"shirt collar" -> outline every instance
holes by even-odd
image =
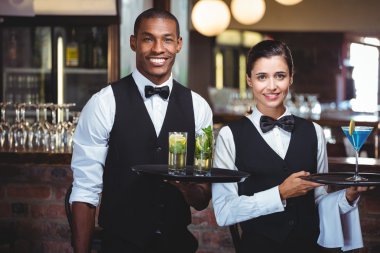
[[[136,69],[132,72],[132,76],[136,84],[141,95],[144,100],[148,98],[145,98],[145,87],[146,85],[150,85],[154,87],[159,87],[168,86],[170,91],[171,92],[173,85],[173,81],[172,72],[171,74],[168,80],[167,80],[163,83],[161,85],[157,85],[152,82],[144,76]]]
[[[256,108],[258,107],[254,106],[253,109],[252,113],[248,116],[252,121],[259,124],[261,116],[264,115]],[[287,115],[291,115],[291,114],[288,108],[285,105],[285,111],[278,119],[282,118],[282,117]]]

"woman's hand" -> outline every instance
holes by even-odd
[[[309,174],[311,173],[303,171],[299,171],[301,172],[294,173],[287,178],[285,179],[283,183],[279,185],[279,190],[281,199],[284,200],[290,198],[304,195],[309,191],[317,187],[322,186],[321,184],[304,180],[299,177],[311,175]]]
[[[376,187],[360,186],[352,186],[346,189],[346,198],[349,204],[352,205],[355,200],[359,197],[361,192],[363,192],[374,189]]]

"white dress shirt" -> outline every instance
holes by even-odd
[[[73,186],[72,193],[70,197],[70,203],[77,201],[89,203],[95,206],[99,204],[99,197],[102,190],[103,183],[102,181],[103,171],[108,150],[108,142],[114,121],[116,105],[112,87],[109,85],[93,95],[82,110],[74,136],[74,143],[71,167],[73,171]],[[144,89],[146,85],[157,86],[136,70],[131,74],[143,99],[148,112],[158,137],[162,127],[170,97],[165,101],[158,95],[154,95],[149,98],[145,98],[145,93]],[[210,107],[206,101],[199,95],[191,91],[192,97],[195,121],[195,132],[198,133],[204,128],[212,125],[212,112]],[[171,92],[173,85],[172,74],[167,81],[160,85],[160,87],[167,85]]]
[[[223,226],[229,225],[241,222],[264,215],[284,211],[284,206],[287,204],[281,200],[279,192],[278,186],[256,193],[252,196],[243,195],[238,196],[238,183],[214,183],[212,186],[212,201],[216,218],[218,225]],[[236,151],[232,131],[227,125],[221,129],[217,138],[213,166],[217,168],[222,168],[234,170],[238,170],[235,164]],[[260,118],[263,114],[254,106],[252,114],[246,116],[253,124],[266,142],[280,157],[284,159],[290,143],[291,133],[284,130],[276,126],[270,131],[266,133],[262,132],[260,126]],[[317,124],[313,122],[316,132],[318,141],[317,162],[317,173],[324,173],[328,172],[328,163],[326,147],[326,143],[322,128]],[[339,208],[337,215],[345,214],[357,209],[357,199],[352,207],[348,202],[344,194],[340,194],[337,199]],[[320,203],[323,198],[329,195],[326,191],[327,186],[322,186],[315,189],[315,198],[316,204]],[[284,114],[280,118],[286,115],[291,115],[287,108]]]

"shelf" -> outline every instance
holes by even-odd
[[[51,69],[33,68],[5,68],[4,72],[7,73],[29,74],[35,74],[44,73],[48,74],[51,73]],[[81,68],[64,68],[64,73],[67,74],[103,74],[107,75],[107,69],[103,69],[95,68],[97,69]]]
[[[27,74],[37,74],[44,73],[48,74],[51,73],[51,69],[33,68],[5,68],[4,71],[6,73],[10,73]]]
[[[64,68],[64,73],[67,74],[107,74],[107,69],[97,69],[79,68]]]

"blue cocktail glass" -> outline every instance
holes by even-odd
[[[342,129],[355,151],[356,164],[355,169],[355,174],[351,177],[350,177],[345,180],[352,181],[367,181],[368,179],[363,177],[359,175],[358,168],[358,160],[359,152],[361,148],[372,131],[374,127],[362,126],[356,126],[353,131],[352,135],[350,135],[348,126],[343,126]]]

